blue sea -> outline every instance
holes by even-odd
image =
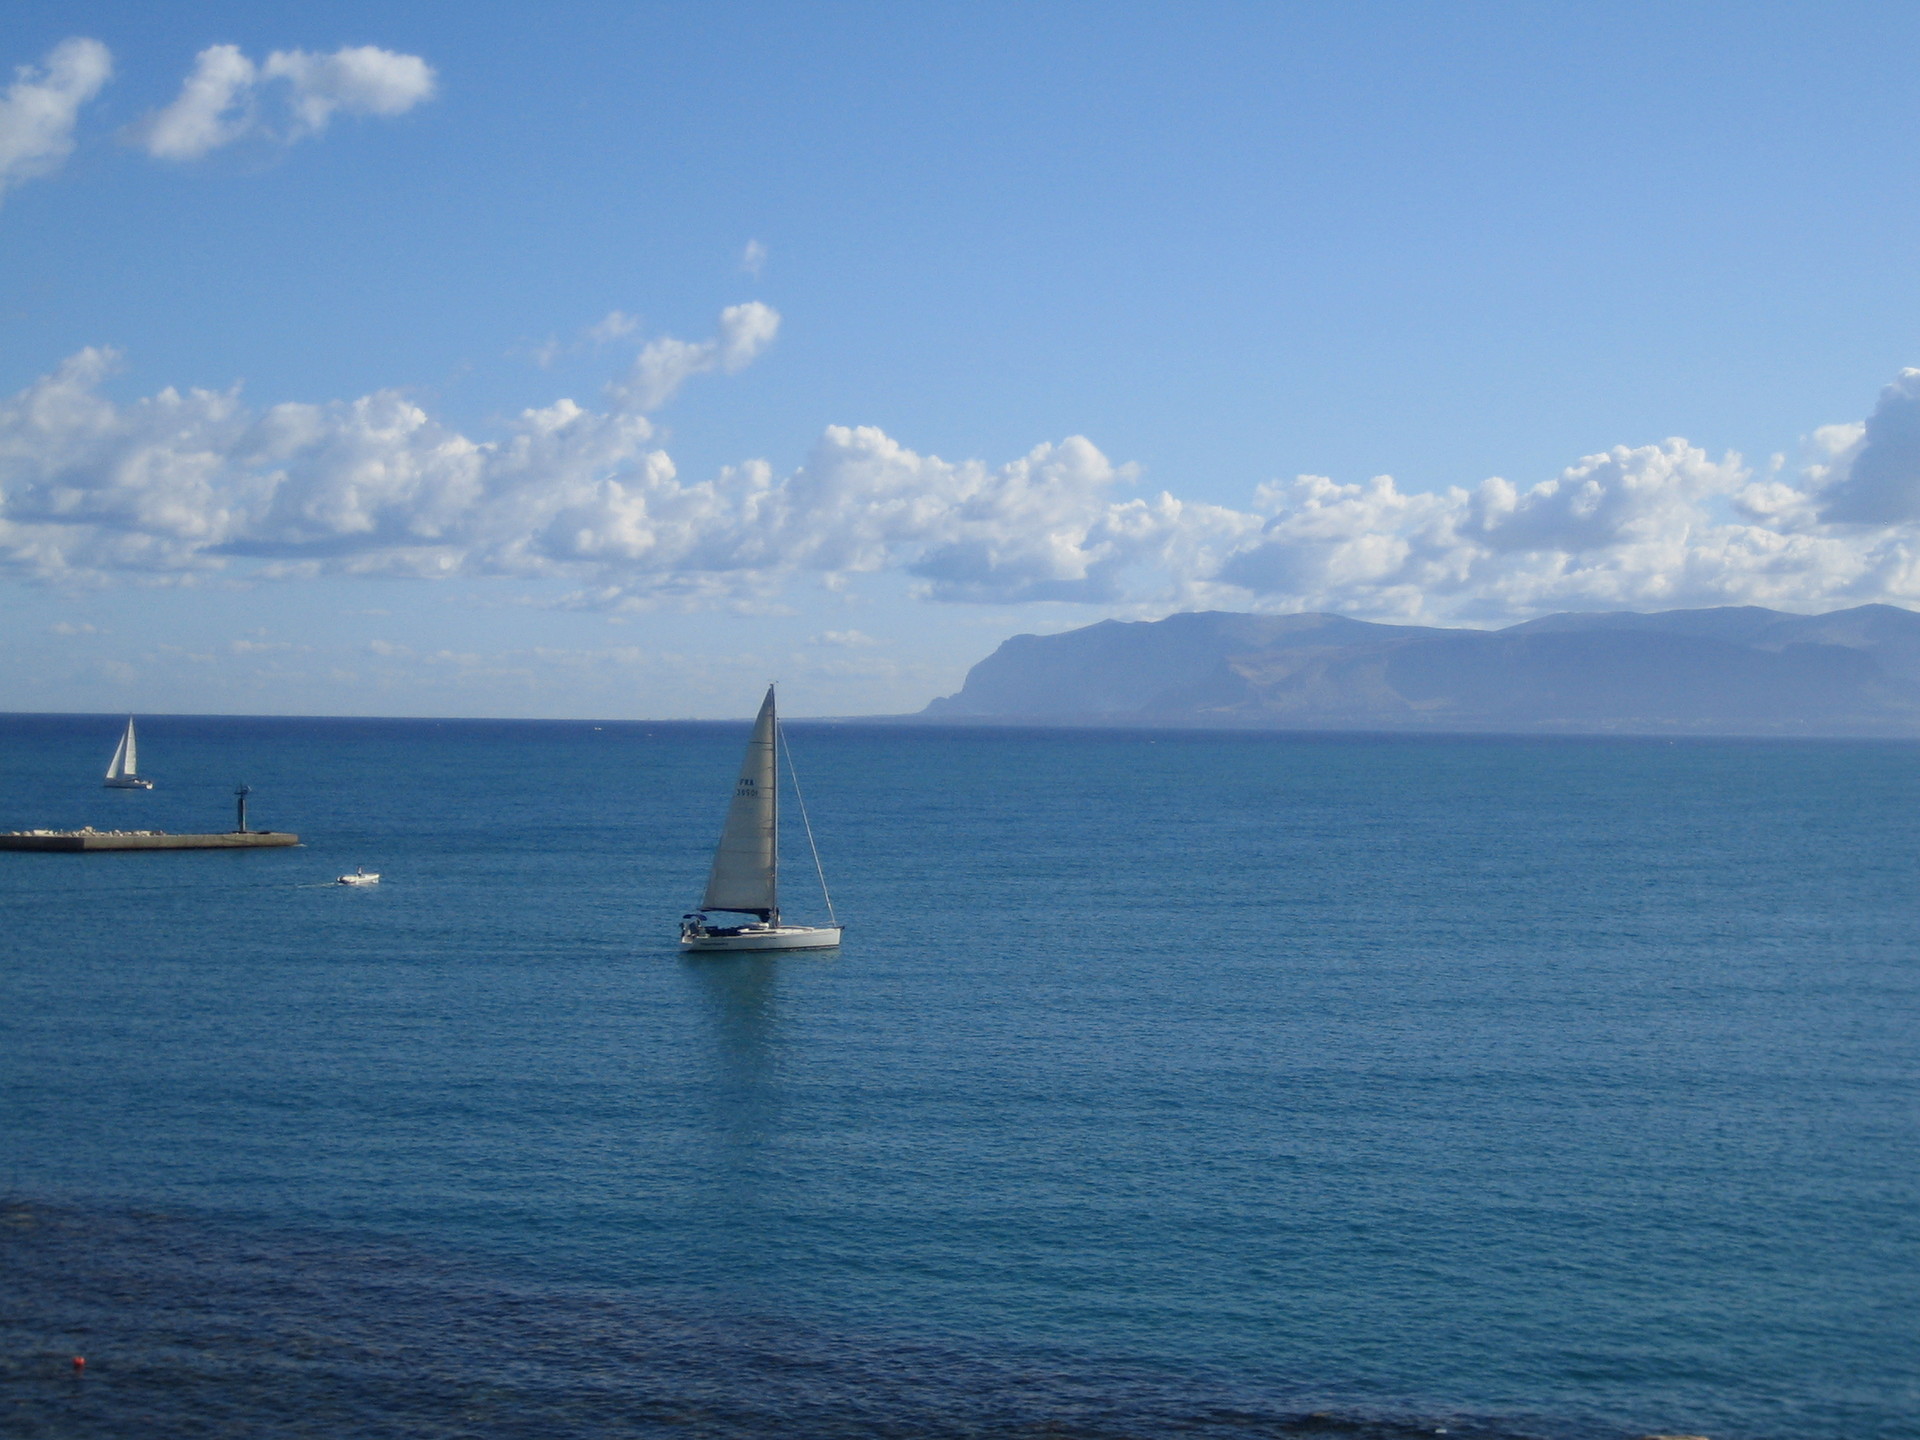
[[[789,733],[847,944],[836,954],[688,958],[673,941],[699,891],[747,730],[741,725],[152,717],[140,726],[148,794],[99,788],[122,717],[0,716],[0,825],[226,829],[242,781],[256,827],[298,830],[300,849],[0,857],[0,1435],[28,1437],[1281,1437],[1598,1440],[1657,1432],[1740,1440],[1893,1440],[1920,1431],[1920,746],[1892,743],[1348,737],[794,724]],[[788,915],[823,919],[798,833],[788,833]],[[359,864],[385,877],[365,892],[325,883]]]

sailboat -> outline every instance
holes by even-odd
[[[129,717],[125,733],[121,738],[106,772],[104,788],[141,789],[153,789],[154,781],[137,777],[137,748],[133,717]]]
[[[836,922],[802,799],[799,805],[830,921],[826,926],[783,925],[778,900],[779,845],[778,802],[778,750],[780,742],[774,686],[770,685],[753,727],[700,909],[682,918],[680,944],[687,949],[702,951],[761,951],[835,948],[841,943],[842,929]],[[715,926],[708,921],[709,910],[753,916],[753,921],[735,926]],[[795,798],[801,800],[796,779]]]

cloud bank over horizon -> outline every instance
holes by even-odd
[[[1333,611],[1368,618],[1495,625],[1558,609],[1647,609],[1746,603],[1806,610],[1878,601],[1920,604],[1920,369],[1897,376],[1867,420],[1817,430],[1797,467],[1778,459],[1759,473],[1733,453],[1716,458],[1683,440],[1611,448],[1530,486],[1497,477],[1429,493],[1403,492],[1388,475],[1348,484],[1312,474],[1262,484],[1244,509],[1138,492],[1138,474],[1079,435],[1044,443],[1002,465],[921,454],[875,427],[828,425],[800,466],[780,475],[765,460],[747,460],[700,481],[681,477],[650,417],[695,376],[738,373],[774,343],[781,317],[757,301],[727,308],[707,341],[647,340],[595,410],[566,397],[523,412],[497,437],[470,438],[395,390],[325,404],[283,403],[255,411],[235,391],[168,390],[121,405],[100,393],[115,355],[89,348],[0,404],[0,572],[48,585],[290,581],[322,575],[565,581],[571,607],[608,610],[773,604],[794,584],[842,591],[863,576],[897,573],[926,601],[1002,605],[1053,600],[1139,616],[1193,608]]]

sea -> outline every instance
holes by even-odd
[[[1655,1433],[1729,1440],[1907,1440],[1920,1435],[1920,744],[1866,742],[1320,735],[794,723],[788,734],[845,946],[777,957],[680,954],[676,926],[698,898],[747,732],[744,724],[160,717],[140,721],[145,793],[100,788],[124,716],[0,716],[0,827],[227,829],[244,782],[254,826],[300,833],[284,851],[0,855],[0,1433],[8,1437],[935,1437],[1616,1440]],[[827,916],[790,797],[782,903],[800,921]],[[328,883],[358,865],[382,874],[377,888]]]

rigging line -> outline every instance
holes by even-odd
[[[837,921],[811,828],[790,746],[784,726],[777,726],[776,730],[781,746],[786,752],[789,779],[792,783],[819,881],[831,924],[837,926]]]

